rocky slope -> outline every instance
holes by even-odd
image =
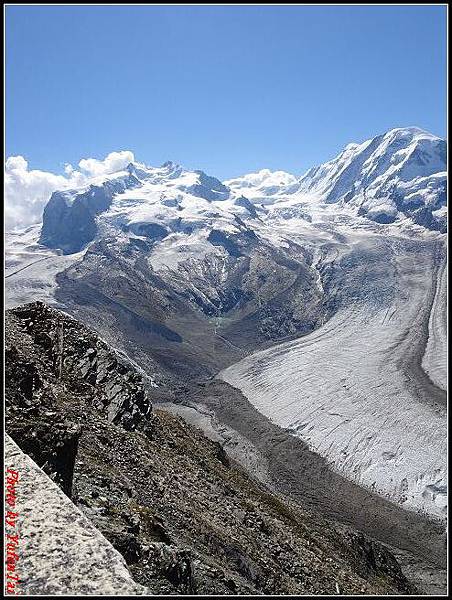
[[[385,547],[293,505],[254,481],[230,459],[219,444],[209,441],[198,431],[165,411],[151,412],[151,394],[156,389],[90,331],[66,315],[38,303],[8,311],[6,321],[7,378],[6,385],[7,429],[13,439],[62,489],[123,556],[134,580],[153,593],[243,594],[248,593],[414,593],[395,560]],[[43,551],[22,575],[24,584],[38,593],[47,590],[43,582],[41,590],[38,575],[54,563],[54,554]],[[34,519],[37,509],[29,498],[30,510]],[[24,527],[24,543],[31,543]],[[92,541],[100,540],[96,532]]]

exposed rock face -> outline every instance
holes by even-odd
[[[16,552],[19,557],[16,568],[19,579],[17,594],[24,595],[146,595],[149,590],[133,581],[124,559],[83,514],[44,473],[7,435],[5,446],[5,465],[19,473],[15,511],[19,514],[16,528],[7,527],[6,533],[12,535],[19,534],[19,540]]]
[[[187,189],[193,194],[209,201],[220,200],[224,200],[228,198],[229,194],[229,188],[227,187],[214,177],[206,175],[203,171],[198,170],[194,172],[198,174],[198,182]]]
[[[395,580],[402,588],[404,585],[404,576],[401,577],[400,567],[394,556],[382,545],[371,541],[367,539],[361,534],[351,534],[345,535],[356,555],[356,567],[359,573],[365,578],[375,571],[385,575],[390,578]]]
[[[89,394],[94,406],[107,415],[108,420],[122,425],[125,429],[134,430],[139,426],[146,427],[152,409],[152,405],[143,385],[141,376],[134,371],[97,336],[68,316],[51,309],[41,302],[14,309],[16,320],[32,339],[34,344],[42,350],[40,356],[51,369],[58,381],[64,382],[67,377],[79,383],[79,392]],[[39,377],[39,365],[35,363],[27,363],[23,365],[25,374],[19,384],[17,392],[20,399],[31,402],[49,392]],[[17,368],[17,363],[12,358],[17,356],[16,348],[12,346],[7,349],[9,353],[8,368]]]
[[[133,187],[138,183],[138,179],[131,174],[120,178],[106,181],[101,185],[90,185],[86,191],[79,192],[75,191],[58,191],[53,193],[44,210],[43,219],[43,225],[40,240],[42,244],[50,248],[59,248],[66,254],[78,252],[89,242],[93,240],[97,232],[95,217],[108,209],[115,194]]]
[[[38,303],[7,312],[7,375],[6,402],[8,431],[21,448],[29,448],[40,467],[51,457],[56,480],[90,520],[123,556],[135,581],[155,594],[286,594],[387,593],[414,592],[390,553],[381,544],[348,536],[331,524],[282,500],[251,479],[219,447],[180,419],[162,411],[150,412],[150,402],[141,378],[96,336],[67,316]],[[25,584],[36,593],[51,593],[51,576],[46,572],[45,580],[35,579]],[[66,465],[58,470],[59,442],[74,440]],[[67,584],[69,594],[74,588],[74,574],[69,567],[66,579],[56,579],[61,586]],[[65,556],[65,544],[58,544],[56,559],[58,569]],[[62,423],[62,434],[52,438],[51,433],[57,423]],[[52,565],[47,556],[44,551],[42,564]],[[41,567],[35,564],[33,574]]]
[[[38,353],[31,352],[20,353],[14,342],[6,345],[6,378],[12,383],[5,401],[10,418],[8,430],[14,438],[17,430],[21,430],[21,447],[28,454],[60,485],[67,495],[71,496],[74,465],[82,425],[72,421],[58,410],[59,394],[67,394],[69,399],[74,397],[95,407],[110,420],[130,430],[138,429],[149,430],[152,405],[139,375],[133,371],[98,338],[69,317],[56,312],[40,302],[15,309],[16,326],[12,327],[10,340],[18,339],[24,330],[28,335],[23,339],[32,347],[39,349]],[[64,387],[68,377],[75,383],[70,391]],[[43,372],[52,373],[54,382],[42,378]]]

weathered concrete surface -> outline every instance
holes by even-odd
[[[17,484],[17,500],[15,512],[19,513],[16,530],[19,534],[17,572],[19,579],[18,594],[23,595],[39,594],[44,595],[72,594],[77,595],[142,595],[147,593],[147,589],[133,581],[123,558],[60,489],[14,442],[10,437],[6,435],[5,448],[5,468],[10,467],[19,472],[19,480]]]

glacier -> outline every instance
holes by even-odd
[[[273,422],[300,437],[314,450],[326,458],[334,469],[351,479],[406,507],[444,520],[447,506],[447,477],[446,473],[447,437],[445,397],[420,371],[420,361],[427,362],[441,388],[445,387],[446,361],[444,343],[444,323],[435,323],[445,315],[444,296],[440,297],[435,290],[438,268],[444,269],[444,257],[435,241],[425,240],[420,247],[414,247],[411,240],[365,236],[361,239],[356,234],[347,236],[349,246],[337,263],[345,285],[340,291],[340,308],[324,325],[304,337],[283,343],[250,355],[219,373],[218,377],[241,390],[252,404]],[[437,305],[431,316],[427,348],[421,334],[434,301]],[[356,256],[366,256],[365,268],[357,266]],[[338,255],[332,247],[329,260],[336,260]]]

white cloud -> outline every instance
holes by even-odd
[[[103,160],[93,159],[95,158],[82,159],[79,163],[79,168],[90,176],[94,177],[113,173],[120,170],[124,169],[129,163],[134,161],[134,154],[130,151],[122,151],[118,152],[112,152]]]
[[[11,156],[6,160],[5,169],[5,229],[9,230],[28,226],[41,221],[44,207],[53,191],[74,188],[87,184],[92,178],[107,175],[124,168],[130,163],[134,161],[134,154],[130,151],[111,152],[103,161],[92,158],[82,159],[79,163],[79,171],[69,164],[64,167],[65,175],[59,175],[49,172],[37,170],[29,170],[27,160],[22,156]]]

